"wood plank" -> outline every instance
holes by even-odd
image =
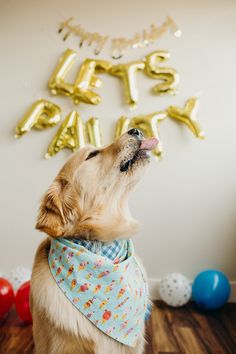
[[[216,311],[201,312],[193,303],[189,303],[187,306],[176,309],[168,306],[162,302],[156,302],[153,309],[151,319],[147,322],[146,331],[146,337],[148,342],[145,349],[145,354],[236,354],[236,304],[228,304],[221,309]],[[33,348],[32,330],[31,326],[23,324],[17,317],[13,310],[6,319],[0,322],[0,354],[32,354]]]
[[[153,334],[152,332],[152,328],[151,317],[147,322],[146,320],[146,324],[145,339],[146,339],[145,352],[147,354],[156,354],[153,352],[152,343],[152,338]],[[152,317],[152,314],[151,315]]]
[[[178,343],[182,353],[191,354],[208,354],[201,342],[198,338],[193,329],[188,327],[184,327],[174,326],[173,329],[174,335]],[[212,354],[216,354],[217,353],[212,352]]]
[[[164,351],[166,352],[160,352],[157,354],[182,354],[184,353],[178,352],[168,352]],[[150,354],[148,352],[145,354]],[[154,352],[154,354],[155,354],[155,353]]]
[[[190,315],[188,310],[189,306],[191,309],[191,304],[184,305],[186,306],[176,308],[165,306],[165,311],[168,321],[169,325],[173,326],[182,327],[188,327],[195,328],[199,327],[199,323],[195,320],[193,316]]]
[[[202,342],[202,343],[208,352],[210,353],[225,354],[225,350],[224,348],[212,330],[210,325],[208,322],[208,313],[202,312],[197,309],[194,305],[188,307],[189,315],[195,319],[198,324],[198,326],[194,328],[198,335],[198,337]]]
[[[153,337],[152,338],[152,345],[153,353],[168,352],[174,353],[179,352],[179,348],[177,343],[175,340],[174,335],[173,335],[171,326],[169,326],[165,313],[165,309],[166,308],[159,304],[153,308],[151,320],[152,332]]]
[[[17,317],[14,310],[12,310],[5,319],[0,322],[0,354],[31,354],[33,351],[33,346],[32,327],[31,325],[27,325],[21,322]]]
[[[224,326],[227,330],[228,334],[235,344],[236,347],[236,308],[235,304],[227,304],[220,312],[219,317],[220,315],[220,320],[223,322]]]
[[[211,312],[207,314],[207,320],[210,326],[212,333],[217,337],[220,344],[224,349],[224,354],[235,354],[236,352],[236,345],[223,321],[222,320],[222,316],[219,314],[225,309],[220,309],[222,310],[215,311],[211,311]]]

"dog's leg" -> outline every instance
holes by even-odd
[[[49,353],[49,347],[50,341],[49,334],[47,330],[46,331],[47,327],[42,325],[42,321],[45,321],[34,308],[32,313],[33,315],[33,335],[35,348],[34,349],[34,354],[40,354],[45,353],[45,354]]]
[[[94,354],[93,343],[74,336],[59,329],[54,326],[51,323],[48,327],[44,326],[37,326],[37,333],[34,329],[35,349],[34,354],[89,354]],[[37,316],[38,315],[34,314],[34,322],[36,325],[38,320],[42,323],[42,318],[38,319]]]

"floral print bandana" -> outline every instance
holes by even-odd
[[[108,244],[103,244],[98,254],[93,252],[93,241],[73,240],[61,238],[52,240],[48,259],[50,271],[58,286],[73,305],[99,329],[106,334],[119,342],[129,346],[134,347],[139,336],[143,330],[145,314],[147,313],[148,299],[148,294],[147,283],[145,282],[142,268],[137,259],[135,258],[133,244],[131,240],[123,240]]]

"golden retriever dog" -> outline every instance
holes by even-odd
[[[61,170],[46,193],[42,200],[37,221],[36,228],[47,234],[47,238],[41,243],[36,253],[32,274],[30,303],[33,320],[33,332],[36,354],[71,354],[75,353],[106,354],[142,354],[144,349],[144,315],[143,317],[142,330],[138,335],[135,347],[123,344],[107,335],[99,329],[70,302],[58,286],[49,269],[48,258],[52,241],[61,238],[74,238],[106,243],[119,239],[128,239],[137,231],[138,223],[131,217],[128,206],[128,197],[143,174],[149,162],[149,156],[148,151],[153,149],[158,142],[155,138],[145,139],[140,131],[136,129],[131,129],[107,147],[99,149],[89,146],[85,147],[74,153]]]

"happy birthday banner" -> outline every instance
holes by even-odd
[[[144,47],[154,43],[159,39],[169,30],[173,33],[175,37],[181,37],[181,30],[177,26],[174,20],[168,15],[166,19],[161,25],[151,24],[150,28],[140,31],[136,33],[131,37],[124,37],[112,38],[108,35],[103,35],[97,32],[88,31],[83,28],[81,24],[72,25],[73,18],[70,18],[60,24],[58,32],[59,34],[63,34],[63,41],[66,41],[71,34],[73,34],[79,38],[79,46],[81,49],[84,44],[89,45],[87,46],[95,45],[94,54],[99,55],[102,50],[110,41],[112,50],[111,55],[113,59],[120,59],[125,53],[129,49],[143,48]]]
[[[79,68],[78,72],[73,83],[66,81],[66,77],[74,65],[77,58],[77,52],[68,48],[59,60],[57,65],[49,80],[49,89],[53,95],[63,95],[72,100],[75,105],[83,103],[87,104],[98,105],[101,101],[101,97],[94,89],[100,88],[102,84],[99,74],[107,74],[119,78],[123,86],[126,102],[133,110],[136,106],[138,101],[138,90],[136,78],[137,71],[140,71],[149,77],[158,81],[156,85],[152,87],[152,93],[157,96],[162,95],[172,95],[177,93],[179,80],[179,76],[176,70],[170,67],[160,65],[169,60],[170,56],[169,52],[161,50],[155,51],[149,54],[142,60],[119,64],[113,64],[109,61],[97,59],[85,59]],[[197,138],[204,139],[205,134],[201,127],[197,118],[198,98],[192,97],[186,101],[184,107],[170,106],[163,110],[139,116],[135,116],[129,119],[125,116],[118,119],[115,131],[115,139],[132,127],[141,129],[147,137],[156,137],[160,142],[159,131],[159,123],[166,119],[171,118],[186,125],[193,133]],[[91,117],[85,124],[82,120],[78,112],[73,110],[64,120],[58,130],[51,142],[45,155],[45,158],[50,158],[65,148],[75,151],[88,143],[98,147],[102,146],[102,139],[99,118]],[[18,138],[28,132],[33,128],[42,130],[48,128],[53,127],[59,123],[61,119],[61,108],[52,102],[47,100],[41,99],[33,104],[16,127],[16,137]],[[152,151],[156,157],[161,158],[163,153],[162,143]]]

